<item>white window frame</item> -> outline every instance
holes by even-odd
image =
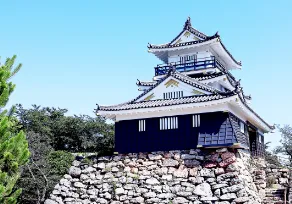
[[[197,115],[192,115],[192,127],[200,127],[200,114],[195,114]]]
[[[145,119],[143,120],[139,120],[139,130],[138,128],[139,132],[143,132],[146,131],[146,123]]]
[[[172,117],[168,117],[160,118],[159,120],[160,126],[159,124],[160,130],[167,130],[174,129],[178,129],[178,117],[176,116]]]
[[[176,99],[184,97],[183,96],[183,91],[176,91],[172,92],[167,92],[163,93],[163,99]]]
[[[241,121],[239,121],[240,131],[243,133],[245,133],[245,124]]]
[[[257,133],[258,135],[258,143],[261,144],[262,144],[262,139],[265,137],[261,134]]]

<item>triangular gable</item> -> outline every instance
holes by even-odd
[[[186,30],[184,31],[176,37],[174,41],[170,44],[172,45],[182,43],[194,41],[198,41],[203,39],[200,39],[200,38],[196,36],[188,30]]]
[[[207,91],[194,86],[183,81],[170,75],[169,75],[156,86],[146,94],[145,95],[141,94],[143,95],[134,101],[137,102],[162,99],[180,98],[184,97],[200,95],[206,95],[213,94],[209,91]]]

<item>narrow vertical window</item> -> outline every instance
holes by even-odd
[[[243,133],[245,133],[245,127],[243,122],[241,121],[239,121],[240,127],[240,131]]]
[[[192,126],[195,127],[200,127],[200,115],[193,115],[192,118]]]
[[[183,63],[183,57],[180,57],[180,62]]]
[[[171,92],[163,93],[163,99],[173,99],[182,98],[183,96],[183,91],[174,91],[176,92]]]
[[[259,133],[258,137],[258,141],[260,145],[261,143],[261,135]]]
[[[199,128],[200,126],[200,115],[197,115],[197,119],[198,121],[197,122]]]
[[[165,126],[164,124],[164,130],[167,129],[168,129],[167,122],[167,118],[164,118],[164,122]]]
[[[139,132],[142,132],[146,130],[146,124],[145,120],[139,120],[139,124],[138,122],[139,126]]]
[[[178,117],[166,117],[164,118],[160,118],[159,123],[160,121],[160,130],[162,130],[177,129],[178,127]]]

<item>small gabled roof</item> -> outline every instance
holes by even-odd
[[[161,79],[155,84],[150,88],[146,90],[136,98],[132,100],[132,102],[136,101],[144,96],[155,88],[164,81],[171,76],[178,80],[194,87],[214,94],[217,94],[219,91],[211,86],[204,84],[188,76],[182,74],[176,71],[174,67],[172,67],[168,72],[168,73],[165,77]]]
[[[183,30],[168,44],[171,44],[177,40],[185,31],[188,31],[193,34],[197,37],[202,40],[206,40],[209,37],[211,37],[199,31],[192,27],[191,23],[191,19],[192,18],[188,17],[186,22],[185,22]]]
[[[161,50],[165,49],[181,47],[192,46],[190,45],[201,44],[212,40],[216,40],[218,41],[220,46],[227,54],[236,65],[236,66],[241,67],[242,65],[241,61],[237,61],[227,49],[223,43],[217,31],[214,35],[209,36],[199,31],[192,27],[190,18],[189,16],[186,22],[185,22],[183,30],[174,38],[171,42],[159,45],[155,45],[148,43],[148,46],[149,52],[163,51]],[[179,43],[173,43],[186,31],[188,31],[196,36],[199,40],[185,42]]]

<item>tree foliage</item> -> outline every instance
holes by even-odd
[[[18,132],[12,131],[12,130],[16,121],[10,120],[10,116],[13,111],[13,108],[12,111],[1,111],[0,116],[0,203],[4,203],[11,204],[16,203],[18,197],[21,192],[21,189],[16,189],[15,185],[20,175],[20,171],[19,168],[23,165],[27,163],[29,156],[28,144],[26,140],[25,135],[23,131]],[[21,64],[17,65],[14,69],[14,64],[16,57],[15,55],[11,58],[7,58],[6,63],[0,66],[0,109],[4,108],[9,99],[10,94],[14,91],[15,85],[10,81],[11,77],[15,75],[21,68]]]
[[[281,164],[279,160],[277,155],[272,151],[267,150],[269,149],[269,144],[272,142],[267,142],[264,147],[265,149],[265,158],[266,162],[269,162],[267,163],[272,164],[278,166],[278,167],[282,165]]]
[[[104,119],[99,117],[93,118],[86,115],[76,116],[66,116],[67,109],[43,107],[33,105],[31,109],[26,109],[21,105],[17,105],[15,114],[19,122],[18,127],[26,132],[31,153],[30,163],[27,164],[23,170],[23,173],[18,183],[19,186],[23,188],[21,203],[42,203],[60,179],[67,171],[72,162],[72,154],[67,152],[97,152],[101,154],[111,154],[114,144],[113,137],[114,133],[113,125],[107,124]],[[103,137],[97,137],[97,135],[103,135]]]
[[[276,147],[275,151],[276,153],[280,153],[287,156],[289,161],[288,165],[291,166],[292,166],[292,127],[288,125],[286,125],[282,127],[279,126],[278,128],[281,134],[281,138],[280,143],[281,141],[281,146],[277,147]]]
[[[107,124],[103,118],[99,117],[94,118],[86,115],[75,116],[66,116],[67,109],[43,107],[43,108],[34,104],[31,109],[24,109],[23,106],[18,104],[16,107],[16,115],[23,130],[26,131],[32,131],[39,134],[48,136],[50,145],[56,150],[64,150],[72,152],[97,152],[102,151],[111,152],[113,148],[113,141],[114,129],[113,125]],[[101,135],[104,137],[98,137],[95,135]]]

